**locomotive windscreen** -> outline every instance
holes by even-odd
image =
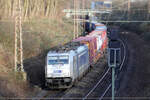
[[[69,60],[67,59],[70,57],[66,56],[52,56],[48,57],[48,63],[49,65],[60,64],[68,64]]]

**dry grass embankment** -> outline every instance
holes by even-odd
[[[72,22],[67,20],[62,17],[64,15],[62,12],[63,9],[66,8],[69,3],[64,0],[21,0],[22,2],[21,7],[22,5],[22,17],[24,22],[23,23],[23,43],[24,61],[28,61],[25,65],[28,69],[32,68],[32,72],[31,69],[28,73],[32,75],[33,72],[34,76],[33,78],[37,78],[39,81],[38,77],[41,77],[41,75],[37,76],[36,68],[37,69],[39,70],[44,66],[40,64],[43,63],[44,59],[43,57],[39,58],[38,56],[47,50],[57,45],[61,45],[69,41],[73,38],[73,24]],[[18,73],[15,74],[13,68],[14,70],[14,28],[15,30],[14,24],[15,10],[16,0],[0,0],[0,54],[0,94],[5,97],[31,97],[35,92],[36,94],[37,89],[29,87],[28,83],[22,81],[20,74]],[[39,69],[37,67],[38,65]],[[34,58],[36,59],[31,59]],[[32,81],[34,80],[29,80]]]

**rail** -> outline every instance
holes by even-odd
[[[119,68],[120,72],[121,70],[122,69],[125,62],[126,56],[126,51],[127,53],[125,44],[121,39],[117,40],[120,41],[122,43],[124,50],[124,55],[123,60],[120,66],[120,70]],[[109,84],[109,85],[102,95],[99,99],[100,100],[102,100],[105,95],[108,91],[112,85],[113,84]]]

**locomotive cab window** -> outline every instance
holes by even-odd
[[[80,66],[86,65],[85,64],[88,62],[87,59],[88,61],[87,57],[87,55],[89,54],[85,53],[80,56],[79,57],[79,62]]]
[[[69,63],[69,59],[68,58],[70,57],[66,56],[50,56],[48,59],[48,63],[49,65],[60,64],[68,64]]]
[[[65,64],[68,64],[68,60],[69,62],[68,58],[70,57],[66,56],[60,56],[59,58],[59,62],[61,62]]]

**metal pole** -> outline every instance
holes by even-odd
[[[84,33],[85,31],[85,21],[84,23],[85,17],[83,12],[82,18],[83,22],[82,20],[83,26],[83,34],[86,34]],[[82,10],[84,10],[85,2],[86,1],[82,0]]]
[[[115,69],[116,68],[112,67],[112,100],[114,100],[115,92]]]
[[[76,14],[76,18],[77,30],[77,36],[76,37],[80,36],[79,35],[79,34],[78,31],[79,33],[79,29],[78,25],[79,27],[78,19],[79,17],[77,12]],[[76,0],[76,11],[80,10],[79,9],[79,2],[80,1]]]
[[[115,74],[116,62],[116,49],[114,52],[114,66],[112,68],[112,100],[114,100],[115,96]]]
[[[130,14],[131,2],[132,1],[128,0],[128,20],[130,20]]]
[[[74,20],[74,40],[76,37],[76,19],[75,21],[76,17],[76,6],[75,2],[76,4],[75,0],[73,1],[74,5],[74,13],[75,11]]]
[[[22,32],[22,13],[21,2],[22,4],[21,0],[19,0],[19,21],[20,35],[20,61],[21,71],[24,72],[23,61],[23,45]]]
[[[149,20],[150,12],[150,0],[148,2],[148,9],[147,16],[147,20]]]
[[[15,3],[16,8],[15,11],[16,9],[15,14],[15,18],[16,16],[15,21],[15,56],[14,54],[15,58],[14,61],[15,59],[15,71],[18,72],[22,72],[23,80],[26,80],[26,74],[24,70],[23,63],[23,45],[22,41],[23,43],[22,34],[22,7],[21,9],[22,0],[16,0],[16,5]]]

